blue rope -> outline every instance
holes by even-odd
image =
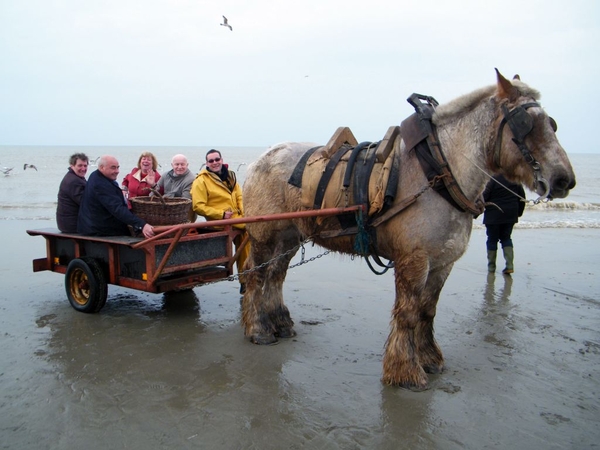
[[[368,253],[370,246],[370,237],[364,226],[363,210],[361,209],[357,211],[356,217],[358,232],[355,239],[354,246],[354,251],[359,255],[364,256],[368,255]]]

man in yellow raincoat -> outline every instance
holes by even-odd
[[[209,221],[214,220],[237,218],[243,217],[243,210],[242,189],[237,181],[235,173],[228,169],[228,165],[224,163],[221,154],[218,150],[210,149],[206,155],[206,167],[199,172],[191,187],[192,207],[195,213],[204,217]],[[242,250],[236,263],[238,271],[241,274],[250,249],[249,242]],[[237,237],[234,241],[237,250],[246,234]],[[245,292],[244,276],[240,276],[240,294]],[[236,224],[233,228],[245,229],[245,224]]]

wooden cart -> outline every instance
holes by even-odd
[[[234,252],[233,240],[243,232],[232,226],[238,224],[274,220],[286,220],[304,217],[340,215],[357,211],[362,206],[352,206],[347,208],[334,208],[205,222],[200,222],[169,226],[155,227],[156,235],[149,239],[124,236],[103,237],[64,233],[54,228],[27,230],[30,236],[43,236],[46,240],[46,257],[33,260],[33,272],[50,271],[64,274],[66,294],[73,308],[80,312],[93,313],[99,312],[106,303],[108,284],[154,293],[182,290],[229,277],[234,274],[233,267],[240,251]]]

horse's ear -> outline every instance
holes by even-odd
[[[515,74],[513,78],[513,80],[521,80],[519,75],[517,74]]]
[[[510,81],[505,78],[497,69],[495,69],[497,74],[497,92],[500,98],[506,98],[512,102],[517,100],[519,96],[518,89],[512,85]]]

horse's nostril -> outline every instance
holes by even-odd
[[[569,190],[574,188],[575,186],[575,180],[568,177],[560,177],[562,178],[558,178],[555,182],[555,186],[557,189],[564,190]]]

